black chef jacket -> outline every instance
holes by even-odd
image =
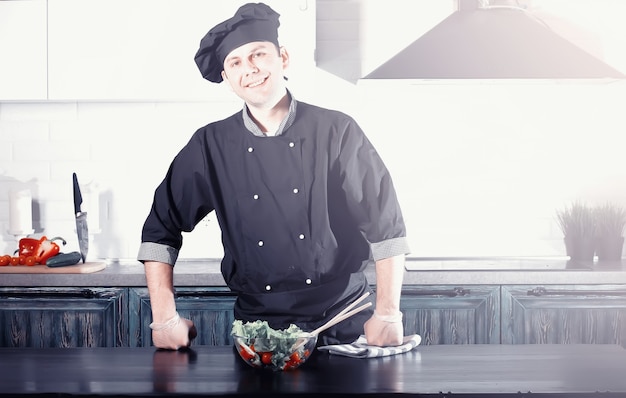
[[[305,330],[312,330],[370,288],[362,271],[369,261],[408,253],[405,226],[390,174],[378,154],[356,122],[348,115],[297,101],[295,120],[277,137],[257,137],[246,129],[241,112],[199,129],[173,160],[165,178],[155,191],[153,205],[143,227],[139,259],[175,263],[182,241],[181,231],[190,232],[209,212],[214,211],[221,229],[224,254],[221,270],[228,287],[239,295],[235,305],[235,317],[244,321],[267,320],[273,328],[284,328],[293,322]],[[351,342],[363,332],[363,324],[371,315],[371,310],[341,323],[326,333],[322,343]],[[151,258],[147,253],[155,250],[167,253],[167,258]]]

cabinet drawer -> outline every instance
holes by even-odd
[[[128,327],[128,320],[126,308],[127,294],[125,289],[104,288],[1,288],[0,293],[0,345],[4,347],[102,347],[127,346]]]
[[[423,344],[496,344],[500,342],[499,327],[499,286],[415,286],[402,289],[401,308],[404,314],[404,325],[406,334],[418,333],[422,338]]]
[[[539,344],[546,343],[557,344],[561,343],[582,344],[626,344],[626,287],[622,285],[564,285],[542,286],[521,285],[517,286],[502,286],[502,328],[503,344]]]
[[[193,343],[199,345],[232,345],[232,339],[230,332],[234,319],[233,310],[236,296],[226,288],[217,288],[177,288],[176,306],[180,316],[192,320],[198,331],[198,335]],[[130,288],[129,309],[131,321],[130,326],[130,346],[152,346],[150,323],[152,318],[148,290],[144,288]]]

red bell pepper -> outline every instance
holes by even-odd
[[[63,245],[67,243],[61,236],[50,239],[44,236],[39,239],[27,238],[20,239],[19,244],[19,255],[26,257],[33,256],[37,264],[46,264],[46,260],[60,253],[60,246],[53,241],[57,240],[61,240]]]
[[[19,247],[18,251],[19,255],[28,256],[32,256],[35,252],[40,243],[38,239],[32,238],[22,238],[19,242]]]

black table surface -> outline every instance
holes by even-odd
[[[306,364],[295,370],[275,373],[252,368],[243,362],[231,347],[196,346],[186,351],[162,351],[152,348],[0,348],[0,395],[77,396],[146,396],[163,395],[244,396],[264,394],[285,396],[331,394],[348,396],[353,395],[394,396],[405,394],[410,396],[493,397],[512,395],[518,397],[563,396],[626,396],[626,350],[616,345],[538,345],[422,345],[410,352],[396,356],[370,359],[354,359],[316,351]]]

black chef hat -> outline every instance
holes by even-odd
[[[222,22],[211,29],[203,38],[200,43],[200,47],[195,56],[195,61],[203,77],[212,82],[218,83],[222,82],[221,72],[223,68],[223,63],[226,57],[232,50],[250,42],[259,41],[269,41],[278,46],[278,40],[279,14],[263,3],[249,3],[240,7],[232,18]]]

